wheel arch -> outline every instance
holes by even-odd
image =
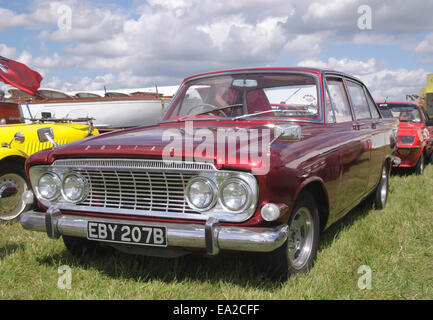
[[[291,212],[296,202],[296,201],[303,192],[307,192],[310,193],[317,203],[319,212],[320,225],[320,229],[323,230],[325,229],[329,216],[329,198],[323,180],[319,178],[312,178],[307,180],[301,185],[292,201],[292,205],[289,212]]]
[[[24,166],[25,164],[26,158],[20,155],[10,155],[5,157],[4,157],[0,159],[0,165],[4,164],[5,163],[15,163],[22,164],[24,170]]]

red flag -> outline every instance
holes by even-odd
[[[5,57],[0,56],[0,80],[17,88],[29,94],[34,95],[40,86],[40,82],[42,81],[42,76],[37,72],[29,68],[25,65],[16,61],[4,58]]]

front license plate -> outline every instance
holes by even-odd
[[[167,247],[167,231],[165,227],[147,226],[124,224],[95,222],[89,221],[87,224],[87,238],[91,240],[106,241],[108,242],[123,243],[152,246],[160,246]]]

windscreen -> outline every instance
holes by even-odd
[[[379,109],[383,112],[390,114],[393,118],[398,118],[400,122],[418,123],[422,123],[422,118],[421,113],[419,109],[416,105],[411,104],[407,104],[401,103],[402,104],[392,103],[383,104],[379,104]]]
[[[225,117],[229,118],[245,116],[249,118],[262,117],[268,118],[277,117],[317,121],[321,119],[321,111],[319,100],[318,79],[311,75],[296,73],[275,74],[271,73],[243,73],[204,77],[191,80],[185,83],[174,98],[168,113],[164,116],[164,120],[189,117]]]

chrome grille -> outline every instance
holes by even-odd
[[[190,214],[198,215],[200,213],[190,208],[184,197],[184,191],[189,180],[200,172],[216,170],[212,163],[203,163],[180,161],[170,161],[139,159],[58,159],[51,166],[59,168],[65,168],[82,175],[88,181],[88,192],[84,200],[74,205],[74,208],[64,205],[62,207],[81,210],[98,211],[118,213],[126,213],[144,215],[155,213]]]
[[[81,169],[75,170],[86,178],[89,184],[89,189],[88,194],[84,201],[77,204],[81,206],[122,209],[137,211],[148,211],[182,213],[197,213],[189,207],[184,198],[184,190],[190,178],[196,175],[196,173],[176,172],[166,172],[148,171],[136,172],[129,170],[98,170]]]

